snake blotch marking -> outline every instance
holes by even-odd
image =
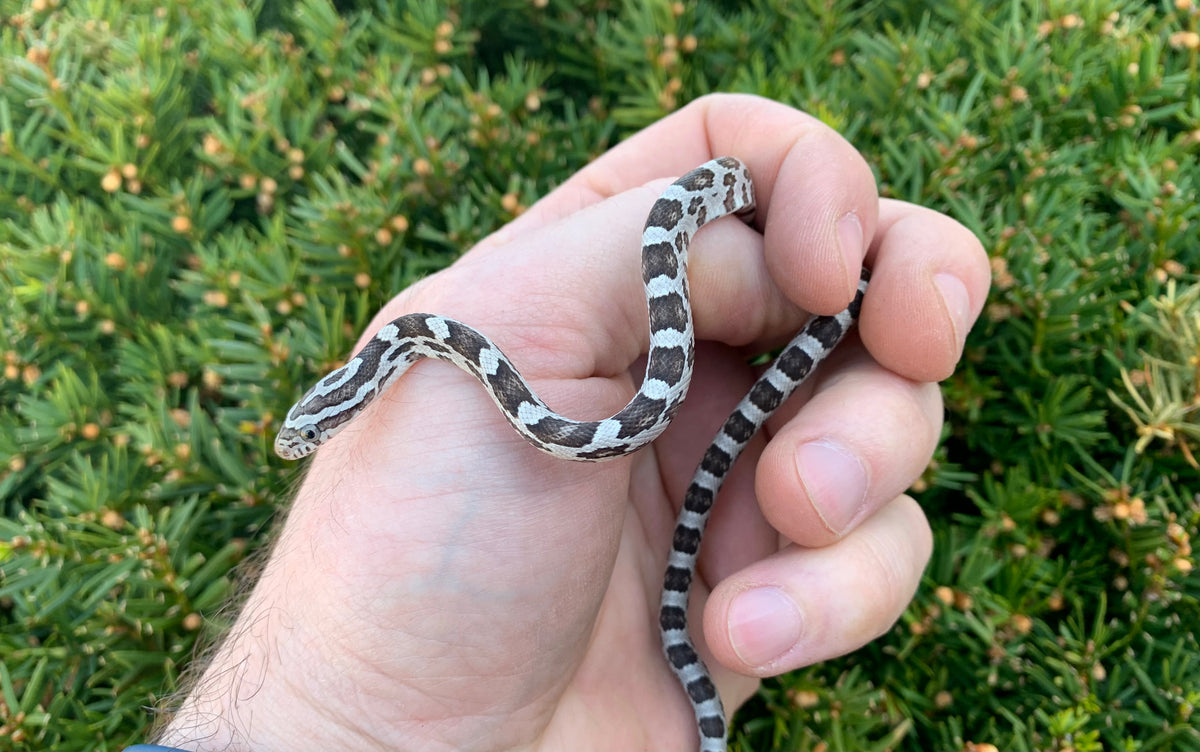
[[[648,283],[655,278],[661,276],[673,279],[678,275],[679,267],[678,249],[670,243],[663,242],[653,244],[643,249],[643,282]]]
[[[646,223],[646,227],[657,227],[667,230],[672,230],[677,226],[684,214],[683,207],[680,201],[672,199],[663,198],[658,200],[653,206]]]
[[[680,524],[676,526],[673,536],[672,544],[673,548],[688,554],[694,554],[698,551],[702,533],[701,529],[685,524]]]
[[[677,292],[672,292],[651,299],[649,303],[649,316],[651,323],[652,331],[659,331],[672,330],[680,332],[685,332],[690,322],[690,311],[681,293]]]
[[[711,490],[700,485],[694,480],[685,493],[684,510],[700,516],[707,515],[711,508],[715,496]]]
[[[302,458],[330,439],[418,360],[432,358],[449,362],[474,375],[517,432],[536,448],[566,460],[593,461],[628,455],[652,442],[667,428],[686,396],[695,360],[694,331],[686,273],[690,239],[705,223],[732,214],[749,223],[755,211],[753,184],[745,167],[736,158],[723,157],[701,165],[670,185],[652,207],[643,230],[641,269],[650,321],[650,341],[645,378],[628,404],[608,419],[581,422],[560,415],[546,406],[503,352],[483,334],[465,324],[435,314],[411,313],[384,326],[350,361],[321,380],[290,409],[275,440],[275,451],[284,459]],[[666,564],[658,618],[665,658],[692,703],[701,752],[725,751],[727,728],[719,694],[687,630],[687,604],[703,534],[715,499],[733,463],[771,414],[786,400],[845,335],[858,315],[870,274],[863,270],[853,302],[837,316],[813,317],[789,343],[730,414],[704,454],[683,499]]]
[[[656,361],[653,367],[656,373],[663,375],[669,383],[675,383],[682,380],[685,371],[689,366],[686,351],[681,347],[665,347],[655,350]]]

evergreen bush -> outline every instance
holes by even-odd
[[[297,470],[273,457],[269,443],[286,407],[313,379],[343,358],[375,309],[404,286],[447,263],[624,136],[711,90],[751,91],[806,109],[843,133],[870,160],[884,194],[947,211],[983,239],[993,259],[994,289],[958,372],[946,383],[946,440],[914,491],[935,526],[935,553],[917,597],[891,633],[855,654],[771,680],[737,718],[732,735],[740,749],[1146,750],[1200,748],[1200,580],[1190,542],[1200,520],[1200,12],[1194,0],[1025,0],[925,3],[900,0],[693,0],[413,0],[409,3],[251,0],[0,0],[0,509],[0,749],[117,749],[145,737],[155,703],[174,690],[203,633],[220,633],[240,561],[262,546]]]

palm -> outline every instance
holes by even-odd
[[[388,668],[378,692],[400,700],[408,715],[481,719],[477,728],[456,727],[452,745],[466,746],[483,737],[501,745],[524,746],[590,725],[598,747],[618,748],[641,744],[676,748],[694,736],[685,698],[661,656],[657,623],[659,590],[677,504],[708,439],[751,380],[746,367],[716,361],[739,359],[734,351],[713,346],[700,349],[696,388],[673,426],[651,451],[601,464],[567,462],[538,453],[516,436],[472,378],[444,364],[429,362],[414,368],[376,407],[315,458],[314,476],[333,479],[332,493],[315,493],[313,499],[353,499],[353,508],[316,510],[355,542],[324,563],[338,572],[338,581],[379,583],[355,599],[355,651]],[[536,388],[567,415],[619,407],[633,391],[633,375],[578,381],[530,376]],[[631,708],[678,705],[671,724],[631,725]],[[745,695],[756,682],[742,678],[736,694]],[[452,707],[442,700],[450,683],[456,700]],[[519,364],[528,359],[520,349],[509,354]],[[695,587],[701,605],[707,589],[701,581]],[[761,556],[763,552],[741,547],[743,556]],[[569,373],[581,367],[567,360],[562,368]],[[362,635],[378,635],[378,643],[363,641]],[[420,394],[438,393],[437,405]],[[744,487],[746,473],[732,482]],[[396,640],[397,628],[409,639]]]

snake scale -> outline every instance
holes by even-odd
[[[303,458],[333,436],[417,361],[426,357],[448,361],[475,376],[514,428],[536,448],[566,460],[592,461],[626,455],[652,442],[665,430],[686,397],[694,364],[694,333],[686,273],[687,251],[693,234],[708,222],[734,213],[749,222],[755,207],[753,183],[743,163],[725,156],[696,167],[667,188],[652,207],[642,234],[642,273],[649,313],[650,339],[645,377],[631,401],[613,416],[599,421],[577,421],[556,414],[535,394],[510,360],[484,335],[462,323],[434,314],[407,314],[385,325],[350,361],[318,382],[290,409],[275,441],[275,452],[284,459]],[[726,750],[726,715],[716,689],[687,632],[688,590],[695,572],[701,538],[717,493],[733,462],[773,412],[787,399],[850,329],[857,317],[870,275],[864,269],[853,302],[840,314],[811,318],[769,366],[729,416],[706,451],[687,490],[674,531],[662,592],[659,617],[664,653],[694,707],[702,752]]]

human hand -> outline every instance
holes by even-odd
[[[730,710],[754,693],[757,679],[848,652],[888,630],[908,603],[930,552],[929,531],[920,509],[902,492],[924,470],[940,432],[942,402],[934,380],[949,376],[987,291],[987,260],[974,236],[941,214],[877,197],[869,168],[848,144],[814,119],[781,105],[745,96],[706,97],[621,144],[445,270],[402,292],[378,314],[367,335],[400,314],[429,310],[483,330],[511,357],[541,397],[564,416],[604,418],[628,402],[643,371],[648,332],[640,271],[640,232],[647,210],[669,180],[714,156],[734,155],[748,165],[759,198],[755,229],[730,220],[710,224],[692,241],[689,279],[699,345],[690,396],[669,430],[648,450],[601,464],[569,463],[540,454],[514,432],[472,377],[443,363],[422,361],[316,456],[263,573],[229,635],[159,741],[187,748],[683,748],[696,745],[692,711],[660,653],[657,616],[662,573],[676,513],[695,465],[725,417],[755,378],[745,359],[789,339],[809,313],[834,314],[851,300],[863,261],[874,270],[860,320],[861,341],[846,341],[747,449],[716,503],[692,591],[700,649]]]

